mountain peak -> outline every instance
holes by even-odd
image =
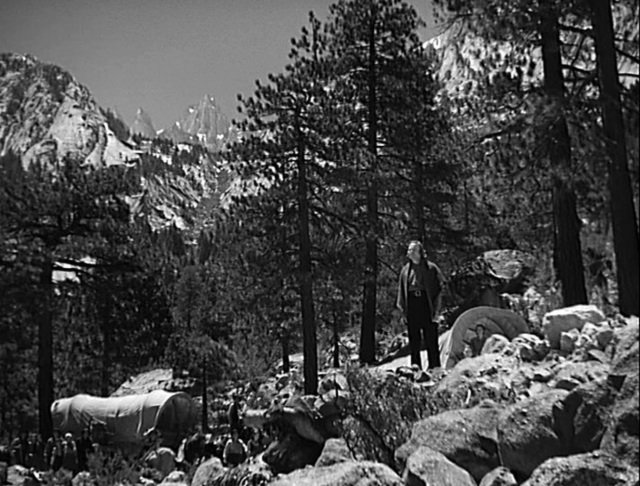
[[[191,141],[196,143],[200,143],[210,148],[217,149],[221,148],[230,136],[231,124],[229,119],[221,111],[216,102],[215,98],[209,94],[205,94],[198,103],[189,106],[185,111],[183,117],[170,127],[160,132],[160,136],[171,139],[175,142]]]
[[[146,138],[151,139],[156,138],[156,131],[153,125],[152,120],[150,116],[142,107],[138,107],[134,120],[131,126],[131,131],[132,133],[141,135]]]

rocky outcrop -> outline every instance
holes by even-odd
[[[24,56],[16,54],[1,54],[0,59],[0,155],[5,155],[10,151],[22,158],[23,165],[27,166],[36,161],[52,167],[68,156],[97,168],[131,163],[139,157],[132,149],[120,141],[109,126],[107,120],[87,88],[82,85],[68,72],[57,66],[41,62],[32,56]]]
[[[246,483],[248,469],[259,463],[273,473],[279,473],[273,485],[333,484],[401,484],[410,485],[443,484],[501,486],[552,484],[625,484],[638,461],[638,321],[609,320],[605,324],[581,326],[576,348],[570,354],[550,347],[547,340],[533,334],[522,334],[512,341],[501,339],[488,340],[481,355],[460,360],[453,369],[429,372],[429,382],[419,383],[420,377],[409,368],[387,369],[391,362],[379,367],[354,369],[344,373],[336,369],[323,372],[318,390],[322,397],[299,396],[298,371],[280,375],[260,388],[276,405],[262,413],[248,414],[246,422],[259,427],[275,417],[289,428],[262,456],[264,461],[254,458],[236,469],[215,471],[208,484],[229,486]],[[321,419],[323,406],[338,418],[343,438],[328,438]],[[605,339],[595,337],[610,329]],[[324,401],[323,396],[332,397],[335,403]]]

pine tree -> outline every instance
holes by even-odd
[[[566,12],[566,8],[554,0],[547,0],[532,4],[525,2],[505,2],[501,0],[494,0],[481,4],[466,4],[444,1],[437,3],[444,4],[472,33],[490,42],[506,43],[512,46],[512,51],[521,57],[532,41],[541,49],[544,74],[543,89],[545,96],[536,102],[533,97],[527,98],[536,104],[541,103],[535,121],[538,127],[525,143],[529,144],[525,150],[533,151],[536,143],[544,147],[540,154],[548,160],[552,178],[552,198],[554,261],[558,278],[562,284],[562,290],[565,306],[587,302],[580,237],[581,222],[578,216],[574,176],[574,161],[566,116],[568,106],[563,67],[559,20]],[[496,61],[504,57],[497,48],[480,62],[489,72],[501,63]],[[520,119],[507,131],[516,131],[523,121],[522,117],[514,117]],[[523,71],[518,65],[516,80],[522,80]],[[503,109],[503,119],[508,110]]]
[[[56,170],[34,163],[24,170],[8,157],[3,160],[0,181],[0,225],[5,248],[13,260],[28,268],[32,275],[27,284],[35,290],[34,320],[38,327],[38,394],[39,426],[42,437],[50,437],[52,430],[50,407],[53,402],[54,386],[53,325],[56,311],[53,274],[59,263],[71,264],[80,268],[88,266],[81,259],[92,254],[106,242],[117,243],[119,225],[128,223],[129,209],[120,197],[129,190],[131,181],[116,168],[112,170],[96,171],[83,167],[79,161],[68,159],[63,160]]]
[[[322,145],[318,133],[322,120],[318,109],[326,95],[323,84],[322,39],[320,22],[310,14],[310,30],[304,28],[299,39],[294,39],[289,63],[284,74],[269,76],[270,85],[258,85],[255,96],[243,102],[249,120],[241,128],[247,134],[245,140],[234,148],[236,157],[244,162],[250,177],[261,177],[268,180],[268,193],[285,198],[280,205],[283,217],[287,212],[286,196],[290,195],[296,202],[295,225],[298,268],[296,272],[299,290],[303,341],[305,392],[310,394],[317,393],[317,345],[313,289],[311,226],[311,205],[314,165],[318,159],[318,145]],[[280,246],[283,258],[287,252],[285,248],[286,238],[280,238]],[[283,343],[288,341],[285,333]]]
[[[638,315],[640,311],[640,280],[638,270],[640,263],[640,246],[637,219],[627,160],[627,151],[619,88],[617,58],[614,40],[613,24],[610,1],[590,0],[591,17],[594,28],[600,90],[600,101],[602,108],[604,135],[608,156],[609,189],[614,238],[619,294],[619,305],[622,315]]]
[[[380,195],[386,193],[394,185],[389,183],[389,165],[385,160],[391,154],[403,152],[392,144],[400,138],[391,136],[389,125],[401,119],[402,108],[397,105],[401,87],[411,80],[428,74],[421,71],[425,64],[415,63],[421,52],[417,31],[421,24],[414,9],[397,0],[374,1],[370,0],[341,0],[330,8],[331,15],[327,28],[329,51],[335,64],[334,73],[333,97],[350,111],[340,125],[343,160],[349,160],[352,166],[353,179],[349,183],[356,194],[362,193],[363,218],[357,221],[364,241],[364,270],[360,349],[360,361],[371,364],[375,359],[375,334],[377,314],[377,292],[379,268],[379,249],[384,233],[380,213]],[[419,203],[413,207],[422,209],[423,205]]]

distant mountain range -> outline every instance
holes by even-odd
[[[125,165],[140,172],[140,192],[127,198],[134,218],[144,218],[155,228],[173,225],[185,230],[196,231],[207,223],[200,215],[219,205],[221,196],[231,181],[230,173],[223,162],[218,162],[210,150],[204,146],[208,136],[221,141],[214,130],[228,131],[229,127],[213,109],[214,103],[200,103],[201,113],[191,112],[183,126],[194,133],[194,137],[179,142],[155,140],[138,145],[131,139],[123,140],[122,121],[115,111],[102,109],[85,86],[81,85],[70,73],[55,65],[44,63],[29,55],[2,53],[0,57],[0,157],[12,152],[20,157],[25,168],[37,160],[54,171],[68,155],[96,168],[117,165]],[[131,129],[150,139],[157,137],[150,118],[140,109]]]
[[[197,143],[213,150],[221,150],[228,141],[237,139],[237,133],[233,128],[227,116],[223,114],[212,96],[206,95],[196,104],[192,105],[187,108],[182,118],[169,127],[156,131],[150,116],[141,108],[138,109],[130,131],[149,139],[156,137],[164,138],[177,143]]]

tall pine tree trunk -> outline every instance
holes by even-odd
[[[113,340],[111,328],[109,322],[105,322],[103,329],[103,350],[101,360],[101,377],[100,390],[101,396],[105,397],[109,396],[110,384],[110,367],[112,343]],[[107,319],[105,316],[103,319]]]
[[[53,262],[49,258],[42,264],[40,280],[40,285],[42,293],[38,308],[38,329],[39,333],[38,352],[38,399],[39,421],[39,431],[44,440],[52,436],[53,429],[52,418],[50,409],[54,399],[53,386],[53,313],[52,309],[53,301]]]
[[[592,22],[594,30],[600,89],[600,97],[606,146],[609,158],[608,171],[608,180],[618,284],[620,312],[624,315],[640,315],[640,276],[638,272],[640,265],[640,244],[632,189],[628,166],[624,124],[621,107],[612,15],[610,2],[603,0],[590,0]]]
[[[580,237],[580,222],[577,212],[575,195],[565,175],[571,173],[571,145],[566,120],[563,112],[564,98],[564,83],[561,64],[560,46],[558,20],[554,0],[548,0],[543,3],[540,30],[544,71],[544,88],[554,108],[554,119],[548,129],[549,137],[549,154],[553,172],[554,256],[554,263],[562,288],[564,306],[587,303]]]
[[[201,427],[203,432],[205,433],[209,431],[208,424],[208,400],[207,389],[208,385],[207,380],[207,360],[205,356],[202,362],[202,404]]]
[[[305,144],[298,120],[296,120],[297,126],[298,151],[297,156],[298,180],[297,190],[298,214],[300,272],[300,291],[303,329],[304,385],[305,394],[316,394],[318,385],[317,343],[313,300],[311,251],[308,195],[305,153]]]
[[[337,314],[334,307],[333,312],[333,318],[332,322],[333,332],[333,368],[340,368],[340,350],[339,345],[340,345],[338,325],[338,319]]]
[[[414,159],[413,163],[414,167],[414,174],[413,179],[415,195],[415,218],[416,226],[415,230],[417,239],[426,245],[426,227],[424,209],[424,202],[423,198],[424,184],[423,167],[421,161],[418,159]]]
[[[290,351],[289,346],[289,337],[288,330],[283,330],[281,338],[282,360],[283,366],[282,364],[282,369],[283,373],[288,373],[290,370],[290,359],[289,355]]]
[[[280,333],[283,368],[283,373],[288,373],[290,369],[290,358],[289,333],[287,312],[287,308],[284,290],[285,288],[285,278],[280,278],[280,286],[283,291],[280,297],[280,317],[283,323],[280,329]],[[281,206],[282,222],[280,226],[281,237],[280,244],[282,264],[286,261],[287,255],[287,228],[284,222],[285,209],[284,204]]]
[[[377,253],[378,247],[378,204],[377,171],[377,92],[376,53],[376,4],[372,1],[371,8],[369,31],[368,108],[368,143],[369,161],[366,197],[366,213],[367,225],[365,233],[365,266],[362,319],[359,355],[361,363],[370,364],[375,361],[375,341],[378,259]]]

